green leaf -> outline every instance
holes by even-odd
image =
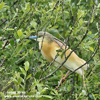
[[[95,50],[91,47],[88,48],[92,51],[93,51]]]
[[[1,97],[0,95],[1,98],[2,96],[2,100],[6,100],[5,97],[4,93],[2,92],[0,92]]]
[[[29,62],[27,60],[24,64],[25,66],[25,70],[28,71],[29,67]]]
[[[64,56],[65,52],[62,52],[61,57],[62,58]]]
[[[23,47],[22,45],[19,45],[16,50],[16,51],[17,54],[15,55],[19,54]]]
[[[6,3],[2,2],[0,4],[0,11],[2,9],[5,4]]]
[[[35,29],[37,25],[37,23],[35,21],[31,21],[30,25],[31,24]]]
[[[18,79],[18,83],[20,86],[21,82],[21,77],[19,77]]]
[[[53,99],[54,97],[47,95],[41,95],[41,96],[46,98]]]
[[[93,41],[89,41],[84,45],[88,46],[93,44],[95,42]]]
[[[94,20],[94,17],[92,17],[90,21],[91,24]]]
[[[53,8],[55,4],[55,2],[51,2],[53,3],[49,3],[50,8]]]
[[[21,76],[21,82],[25,83],[25,81]]]
[[[50,28],[49,32],[52,34],[58,34],[60,32],[56,29]]]
[[[42,89],[41,93],[43,93],[49,88],[44,87],[46,88]]]
[[[4,67],[0,67],[0,71],[4,70],[5,68]]]
[[[84,22],[83,23],[83,19],[80,19],[79,21],[79,25],[82,26]]]
[[[7,28],[6,30],[11,31],[15,30],[12,28]]]
[[[14,40],[12,39],[11,38],[10,43],[13,47],[14,43]]]
[[[26,80],[31,77],[32,74],[29,74],[26,79]]]
[[[20,38],[22,34],[22,31],[20,30],[18,30],[17,33]]]
[[[78,18],[79,20],[79,18],[84,16],[85,14],[86,13],[82,10],[78,10],[77,16]]]
[[[0,49],[4,43],[2,42],[4,41],[0,41]]]
[[[26,3],[25,6],[25,10],[28,11],[30,10],[30,3]]]
[[[80,5],[81,1],[82,0],[78,0],[80,1],[76,4],[79,5]]]
[[[62,52],[62,49],[58,50],[55,51],[57,52]]]
[[[19,67],[22,73],[26,76],[26,73],[24,69],[20,67]]]
[[[40,92],[44,89],[42,89],[42,85],[41,84],[37,84],[38,91]]]
[[[14,77],[13,79],[14,83],[18,84],[18,79],[17,81]]]

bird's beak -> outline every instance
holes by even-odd
[[[32,36],[24,38],[25,39],[37,39],[39,37],[37,36]]]

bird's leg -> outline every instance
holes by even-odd
[[[86,87],[84,75],[83,76],[83,84],[85,91],[87,90]],[[85,95],[87,100],[88,100],[88,96],[87,95],[89,94],[87,94]]]
[[[64,76],[62,72],[61,71],[62,77],[58,85],[59,86],[56,86],[55,90],[58,91],[60,84],[62,87],[62,83],[65,82],[68,75],[70,71],[69,69],[68,71],[65,76]]]
[[[68,75],[70,71],[69,69],[68,72],[66,74],[64,78],[65,78],[65,80]]]
[[[85,78],[84,80],[84,74],[83,77],[83,85],[86,90]]]
[[[70,71],[69,69],[65,76],[64,77],[62,72],[61,71],[62,77],[60,81],[59,86],[61,85],[62,87],[62,83],[67,81],[66,80],[66,79]]]
[[[59,71],[61,72],[62,79],[61,77],[60,83],[62,87],[62,83],[64,76],[62,72],[63,71]]]
[[[62,72],[63,71],[60,71],[61,73],[62,78],[61,78],[60,82],[59,82],[62,87],[62,83],[64,76]]]

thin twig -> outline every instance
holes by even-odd
[[[3,59],[1,62],[0,68],[1,67],[6,59]]]
[[[64,0],[62,2],[62,14],[63,24],[63,28],[64,38],[65,40],[65,23],[64,10],[64,6],[63,8],[64,4]]]

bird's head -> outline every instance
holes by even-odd
[[[49,42],[53,41],[54,36],[47,32],[46,32],[41,31],[37,33],[37,35],[24,38],[25,39],[32,39],[36,40],[36,38],[38,42],[39,40],[39,42],[43,40],[44,42],[45,40]]]

